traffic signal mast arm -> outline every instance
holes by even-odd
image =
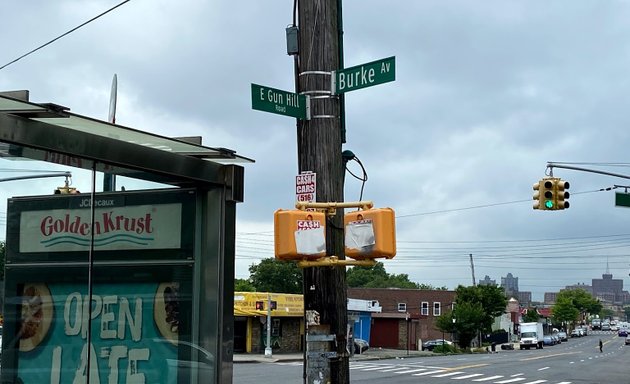
[[[550,175],[553,176],[553,168],[557,168],[573,170],[581,171],[600,174],[616,177],[627,179],[630,179],[630,176],[598,170],[586,168],[570,166],[551,162],[547,162],[547,168],[551,169]]]

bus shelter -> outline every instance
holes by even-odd
[[[199,140],[168,138],[74,114],[68,108],[55,104],[30,102],[28,91],[0,92],[0,172],[46,171],[50,173],[40,177],[9,177],[0,179],[0,200],[6,214],[4,319],[0,379],[1,383],[232,383],[235,222],[235,205],[243,200],[243,168],[237,163],[252,162],[229,149],[204,147]]]

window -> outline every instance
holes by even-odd
[[[401,312],[406,312],[407,309],[406,304],[407,303],[398,303],[398,311]]]
[[[441,306],[440,302],[434,302],[433,305],[433,315],[436,316],[440,316],[441,312]]]
[[[428,302],[422,302],[421,305],[421,315],[429,316],[429,309]]]

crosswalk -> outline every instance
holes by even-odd
[[[410,365],[402,365],[382,364],[370,362],[351,362],[349,370],[372,372],[390,373],[404,375],[404,374],[416,377],[446,378],[461,382],[502,384],[571,384],[571,381],[550,381],[543,379],[529,379],[522,373],[507,375],[476,373],[451,368],[430,366]]]

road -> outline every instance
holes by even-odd
[[[541,350],[526,350],[500,351],[494,354],[478,354],[366,361],[351,361],[351,383],[392,383],[473,384],[478,383],[515,384],[625,384],[630,383],[630,346],[624,346],[624,338],[608,333],[596,334],[574,339],[555,346],[548,346]],[[301,362],[287,363],[235,364],[234,369],[234,384],[267,383],[281,384],[303,383],[302,375],[303,369]],[[600,337],[604,343],[603,353],[599,353],[598,342]]]

